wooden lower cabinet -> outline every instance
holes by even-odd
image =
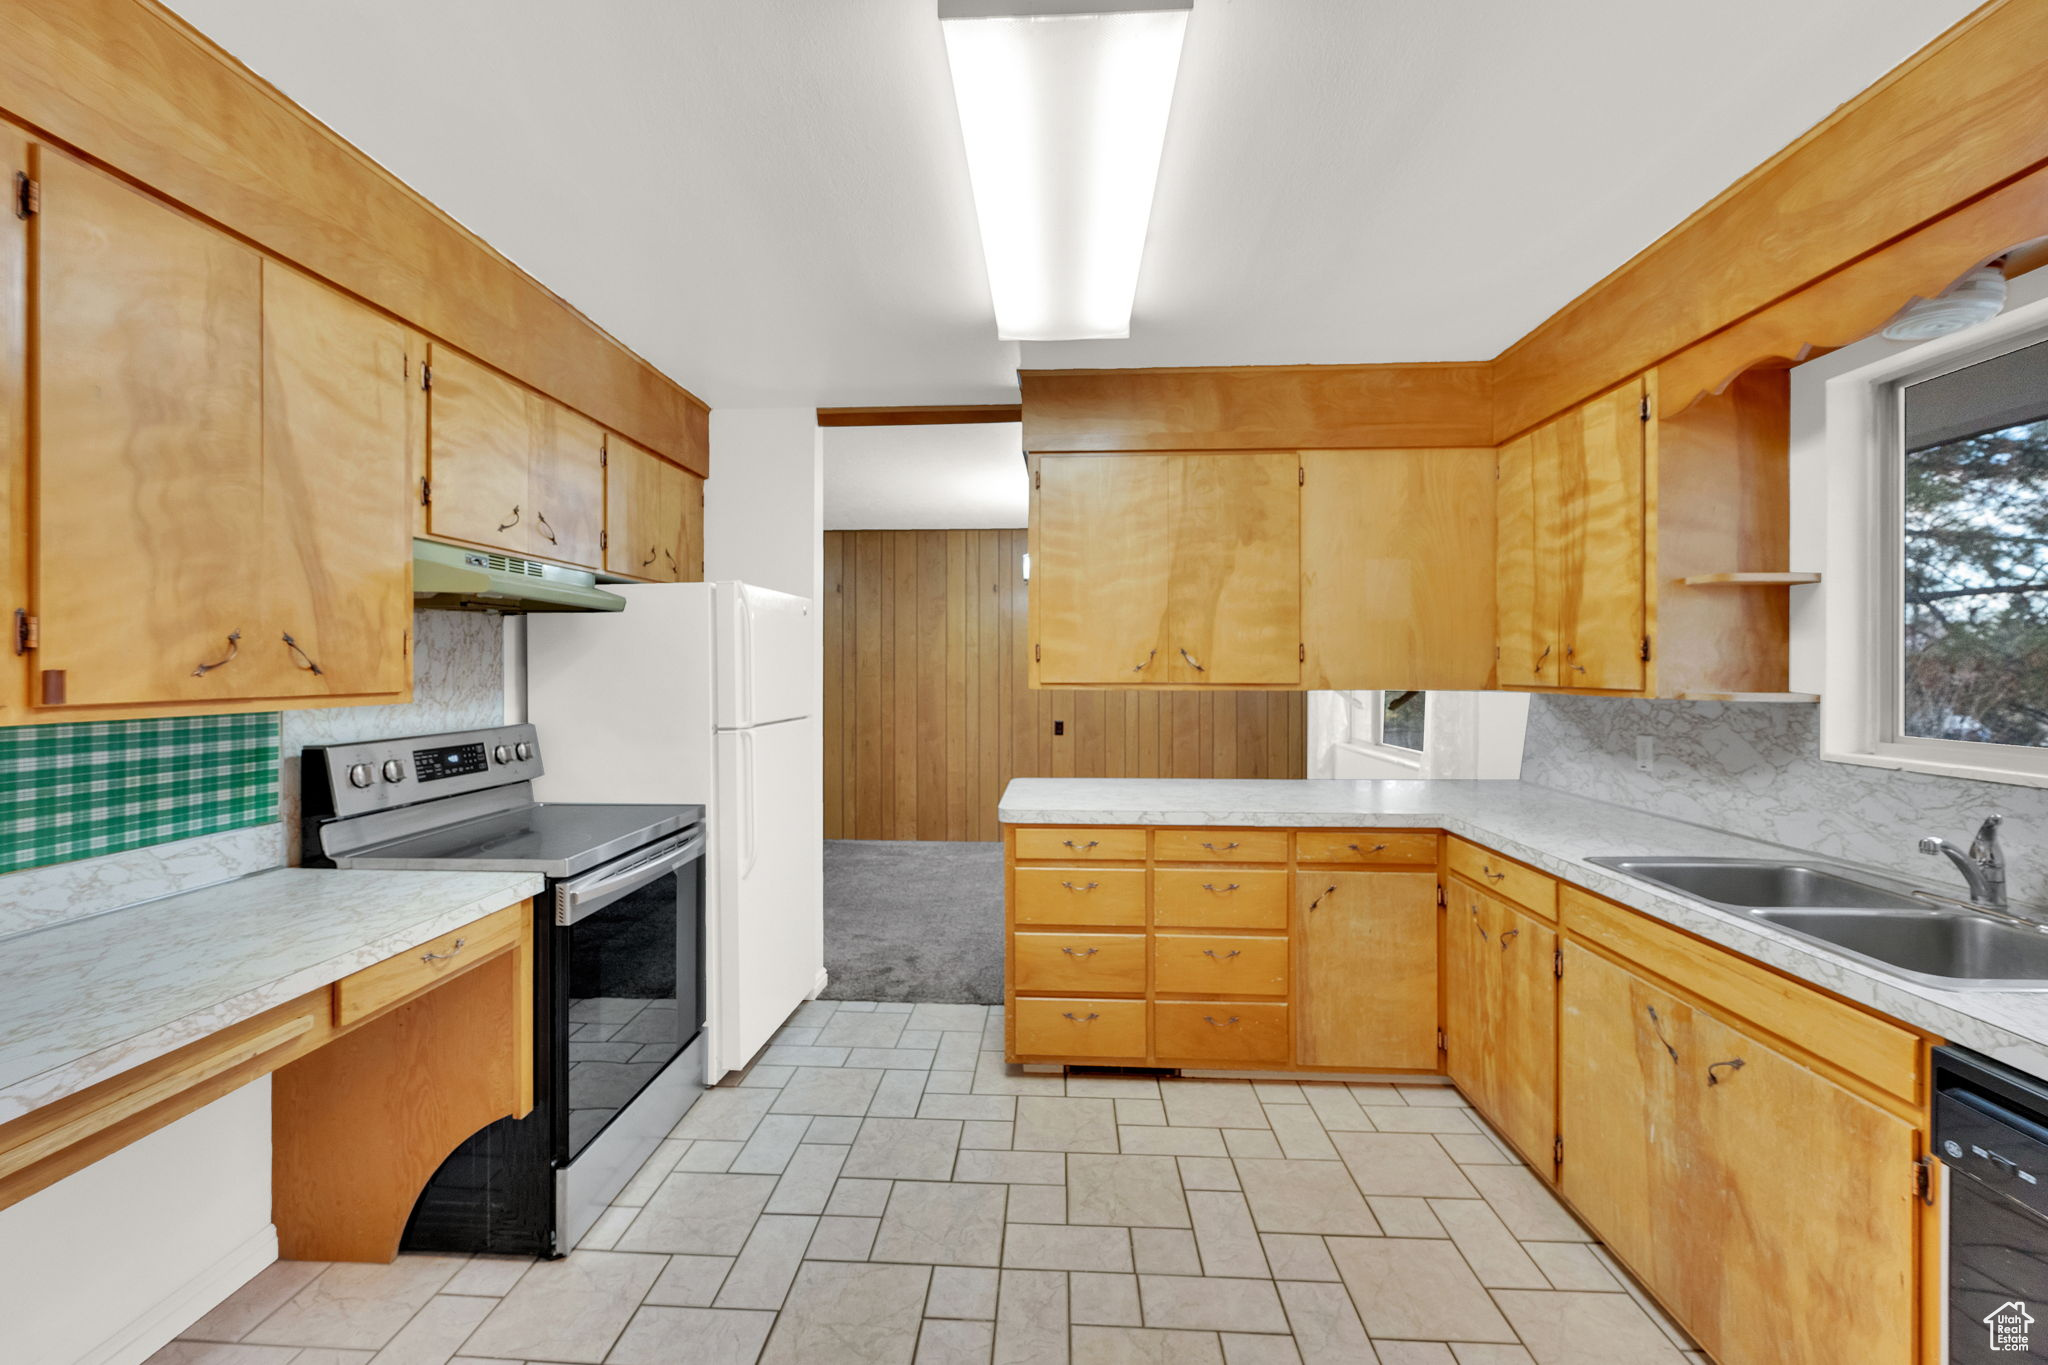
[[[1865,1099],[1789,1054],[1587,948],[1567,942],[1561,993],[1563,1192],[1602,1238],[1721,1365],[1905,1365],[1915,1359],[1916,1250],[1920,1211],[1910,1177],[1916,1152],[1916,1124]]]
[[[1071,1059],[1085,1061],[1126,1061],[1140,1065],[1148,1055],[1146,1004],[1141,1000],[1070,998],[1016,999],[1012,1011],[1013,1051],[1023,1059]]]
[[[1555,957],[1558,937],[1554,928],[1498,898],[1454,878],[1448,880],[1444,940],[1446,1072],[1473,1103],[1541,1174],[1551,1170],[1556,1128],[1557,1037]]]
[[[1163,1065],[1179,1064],[1197,1067],[1236,1067],[1286,1063],[1290,1049],[1287,1005],[1283,1003],[1257,1003],[1231,1000],[1187,1001],[1160,1000],[1153,1005],[1153,1051]]]
[[[1301,1065],[1356,1070],[1433,1070],[1437,1065],[1438,989],[1438,935],[1437,878],[1433,872],[1315,871],[1295,874],[1295,944],[1296,1058]]]

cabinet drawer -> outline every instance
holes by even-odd
[[[1016,870],[1013,918],[1017,924],[1069,924],[1141,926],[1145,923],[1146,895],[1146,873],[1141,869],[1029,867]]]
[[[1284,996],[1287,992],[1288,942],[1285,938],[1161,933],[1153,938],[1153,988],[1163,993],[1238,996]]]
[[[1204,928],[1239,928],[1284,929],[1288,923],[1287,872],[1272,870],[1246,871],[1156,870],[1153,875],[1154,924]]]
[[[346,1027],[417,995],[516,946],[526,932],[526,902],[505,909],[343,978],[334,985],[335,1023]]]
[[[1029,828],[1016,830],[1016,857],[1020,859],[1074,861],[1078,859],[1097,860],[1142,861],[1146,855],[1146,831],[1141,829],[1116,829],[1094,828],[1070,829]]]
[[[1156,861],[1278,863],[1287,860],[1288,835],[1285,831],[1240,829],[1168,829],[1155,831],[1154,854]]]
[[[1288,1006],[1282,1003],[1227,1001],[1195,1002],[1161,1001],[1152,1006],[1156,1057],[1164,1064],[1168,1060],[1210,1064],[1283,1063],[1289,1060]]]
[[[1142,993],[1146,985],[1145,936],[1141,934],[1090,934],[1020,933],[1013,935],[1011,971],[1015,990],[1028,991]]]
[[[1013,1002],[1014,1052],[1017,1056],[1057,1058],[1120,1059],[1141,1061],[1148,1056],[1144,1001],[1077,998],[1055,999],[1018,999]]]
[[[1331,830],[1298,832],[1295,838],[1296,860],[1302,863],[1335,864],[1434,864],[1437,857],[1437,836],[1432,832],[1404,831]]]
[[[1555,920],[1557,912],[1557,883],[1549,876],[1458,838],[1449,838],[1447,842],[1446,862],[1449,869],[1491,893],[1527,908],[1546,920]]]

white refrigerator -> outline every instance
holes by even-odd
[[[526,624],[528,718],[537,728],[546,775],[535,784],[542,801],[700,803],[707,807],[706,1018],[710,1081],[746,1064],[797,1005],[823,988],[821,634],[809,599],[735,582],[606,586],[628,599],[621,613],[530,614]]]

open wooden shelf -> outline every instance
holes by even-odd
[[[1807,692],[1748,692],[1726,691],[1680,691],[1675,694],[1676,699],[1749,703],[1817,703],[1820,699],[1819,694]]]
[[[1723,572],[1684,576],[1679,581],[1688,586],[1768,586],[1817,584],[1823,576],[1818,573],[1786,572]]]

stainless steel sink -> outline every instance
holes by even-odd
[[[1673,857],[1596,857],[1591,862],[1826,945],[1899,977],[1948,989],[2048,990],[2048,932],[1934,897],[1905,894],[1811,862]]]

